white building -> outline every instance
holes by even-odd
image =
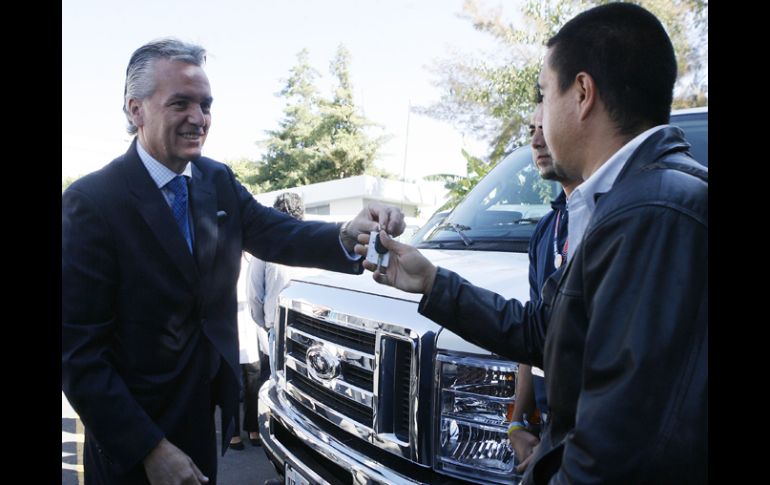
[[[447,191],[441,182],[422,181],[418,183],[405,182],[380,178],[366,175],[352,177],[257,194],[255,198],[263,205],[272,206],[277,195],[284,192],[294,192],[302,195],[307,215],[348,216],[357,214],[370,201],[382,202],[400,207],[405,216],[415,217],[424,221],[432,215],[434,211],[446,201]]]

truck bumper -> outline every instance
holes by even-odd
[[[343,444],[335,438],[322,430],[295,410],[291,404],[282,399],[277,390],[275,381],[269,379],[261,388],[259,394],[258,409],[259,431],[265,452],[280,474],[284,475],[287,465],[307,479],[309,483],[334,485],[341,484],[423,484],[387,469],[363,454],[359,454],[353,449],[354,443]]]

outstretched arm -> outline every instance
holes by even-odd
[[[514,299],[507,300],[494,292],[475,286],[455,273],[434,265],[415,248],[392,239],[382,230],[379,238],[390,253],[388,266],[385,272],[378,271],[375,264],[363,261],[364,268],[374,272],[373,277],[378,283],[390,285],[407,292],[424,294],[419,306],[419,312],[470,341],[517,362],[530,363],[541,367],[547,309],[544,305],[524,304]],[[357,254],[365,256],[369,239],[369,234],[361,234],[355,249]]]

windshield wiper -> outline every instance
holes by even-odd
[[[460,237],[465,246],[468,247],[472,245],[473,241],[467,236],[463,232],[471,229],[471,227],[460,224],[450,222],[440,225],[437,230],[443,229],[450,228],[456,232]]]
[[[539,222],[541,218],[542,217],[538,217],[536,218],[523,218],[515,221],[516,224],[530,223],[535,224]]]

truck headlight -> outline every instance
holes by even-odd
[[[439,408],[435,466],[445,473],[466,478],[479,478],[500,483],[516,483],[520,476],[515,473],[514,453],[506,433],[513,410],[515,399],[514,395],[518,365],[509,361],[466,356],[437,354],[438,402]]]

